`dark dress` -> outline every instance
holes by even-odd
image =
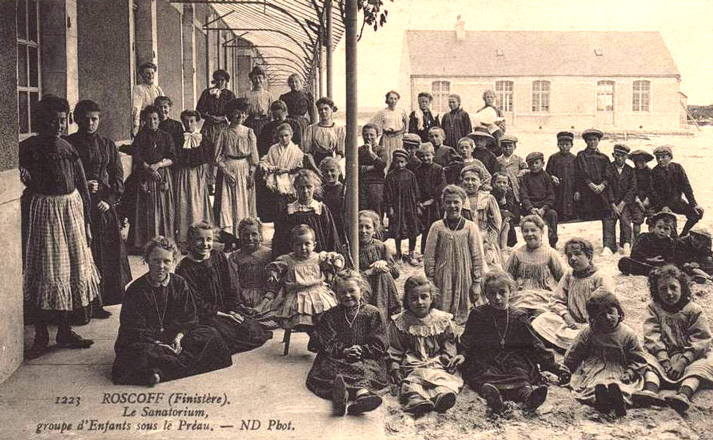
[[[386,166],[389,161],[388,152],[385,147],[376,145],[372,147],[373,154],[369,152],[366,146],[359,147],[358,153],[359,175],[359,210],[371,210],[377,213],[381,219],[383,212],[383,196]],[[367,170],[370,165],[372,168]]]
[[[452,110],[442,116],[441,125],[446,134],[445,145],[452,146],[457,145],[458,141],[472,132],[473,130],[470,118],[468,113],[459,107],[455,110]]]
[[[389,322],[391,316],[397,314],[401,311],[401,303],[395,282],[395,280],[401,275],[390,252],[382,241],[374,239],[370,244],[360,243],[359,256],[359,266],[360,270],[369,283],[371,288],[371,294],[364,298],[366,302],[378,308],[385,322]],[[372,272],[369,267],[375,262],[381,260],[386,261],[389,268],[389,272]]]
[[[486,168],[491,175],[502,170],[502,166],[493,153],[489,150],[485,148],[476,148],[473,152],[472,157],[480,161]]]
[[[159,129],[160,129],[170,134],[174,142],[174,148],[177,150],[183,146],[184,140],[184,127],[182,123],[176,120],[168,118],[159,123]]]
[[[417,205],[420,199],[419,185],[414,173],[407,169],[395,169],[386,176],[384,191],[384,209],[388,214],[389,208],[393,208],[393,215],[389,214],[389,237],[397,239],[413,238],[419,235],[422,229],[420,220],[417,214]]]
[[[607,171],[610,161],[607,156],[597,150],[586,149],[577,153],[576,160],[576,172],[577,178],[576,189],[580,194],[581,219],[586,220],[600,220],[608,216],[611,209],[607,199],[608,191],[606,188],[601,194],[596,194],[589,188],[588,184],[593,183],[598,185],[604,183],[608,185],[606,178]]]
[[[357,390],[364,388],[374,392],[381,391],[389,385],[385,362],[386,351],[388,347],[388,340],[385,321],[376,307],[362,303],[354,322],[350,326],[346,319],[346,311],[341,304],[326,311],[317,325],[310,341],[310,349],[318,353],[306,380],[307,388],[319,397],[331,400],[334,377],[342,374],[351,398]],[[362,348],[363,359],[355,362],[346,361],[342,350],[356,344]]]
[[[555,185],[555,203],[553,207],[561,220],[566,220],[575,218],[576,214],[574,194],[577,189],[575,188],[576,174],[576,156],[571,153],[556,152],[548,160],[546,168],[546,172],[559,179],[559,185]]]
[[[507,246],[511,247],[515,245],[517,242],[515,227],[519,225],[521,212],[519,203],[516,200],[512,188],[508,187],[506,191],[503,192],[496,188],[491,189],[491,193],[497,202],[504,222],[510,223],[510,228],[508,232],[507,242]]]
[[[297,121],[303,131],[312,123],[314,110],[314,100],[311,93],[300,90],[298,91],[291,91],[280,96],[280,98],[287,106],[289,117]],[[299,145],[296,141],[295,143]]]
[[[292,141],[295,145],[301,145],[301,141],[303,128],[295,119],[288,118],[284,120],[272,120],[264,126],[257,140],[257,146],[259,158],[261,158],[267,154],[270,147],[279,142],[276,138],[277,134],[277,128],[281,125],[287,123],[293,130]]]
[[[137,280],[127,289],[121,312],[119,333],[115,346],[116,357],[113,367],[112,376],[114,384],[133,385],[143,385],[150,384],[154,374],[159,373],[162,381],[186,377],[228,367],[232,362],[228,349],[216,330],[210,327],[198,325],[198,318],[195,305],[188,285],[184,279],[171,273],[165,285],[152,286],[146,274]],[[170,345],[178,333],[184,333],[181,345],[183,350],[178,356],[162,344]]]
[[[340,182],[333,185],[322,184],[322,189],[323,193],[321,198],[324,203],[329,209],[332,214],[335,226],[339,235],[339,239],[340,243],[346,243],[347,232],[345,223],[346,209],[345,205],[346,199],[346,186]]]
[[[338,252],[341,244],[335,221],[329,208],[323,203],[315,201],[308,206],[303,206],[296,201],[287,205],[285,209],[275,223],[275,231],[272,242],[273,254],[274,258],[291,252],[291,245],[290,232],[295,226],[303,224],[310,226],[315,231],[315,252],[327,251]]]
[[[217,98],[215,93],[210,93],[216,88],[210,88],[203,91],[196,106],[196,110],[200,113],[204,120],[201,132],[205,136],[211,141],[211,145],[215,144],[218,135],[222,130],[228,126],[228,122],[215,123],[209,120],[207,116],[227,116],[226,112],[227,104],[236,98],[233,92],[227,89],[222,89]],[[210,157],[214,157],[212,153]]]
[[[174,142],[170,134],[160,129],[154,132],[142,128],[136,136],[132,145],[133,156],[132,167],[132,173],[127,180],[126,205],[130,226],[127,244],[135,249],[141,249],[148,240],[159,235],[174,238],[175,221],[173,180],[169,167],[159,169],[160,180],[154,180],[144,165],[152,165],[164,159],[176,161]]]
[[[420,137],[422,142],[429,142],[428,133],[430,128],[439,126],[439,116],[431,111],[422,112],[422,123],[420,128],[419,125],[419,119],[415,111],[411,112],[409,119],[408,132],[416,134]]]
[[[502,392],[507,391],[516,392],[523,387],[541,383],[541,377],[538,365],[545,371],[557,371],[553,353],[546,349],[531,327],[527,312],[521,309],[510,307],[508,311],[495,309],[489,305],[482,305],[471,311],[464,332],[461,336],[459,350],[465,357],[465,361],[461,368],[463,378],[470,387],[479,392],[484,383],[490,383]],[[501,345],[501,335],[504,331],[504,341]]]
[[[266,330],[256,321],[245,315],[243,323],[238,323],[231,319],[217,315],[217,311],[227,313],[238,310],[239,301],[238,296],[238,283],[230,269],[227,257],[221,251],[212,250],[209,259],[200,262],[187,257],[180,262],[176,269],[176,273],[185,279],[193,293],[200,324],[215,328],[223,339],[231,354],[248,351],[261,346],[272,337],[272,333]]]
[[[121,223],[117,214],[116,207],[124,191],[123,170],[118,150],[113,141],[96,134],[74,133],[66,138],[76,149],[82,162],[87,180],[95,180],[99,182],[99,188],[96,193],[90,194],[89,213],[92,235],[91,247],[93,258],[101,276],[100,288],[102,305],[113,305],[122,303],[125,287],[132,279],[128,258],[121,234]],[[109,205],[109,209],[102,214],[96,206],[103,201]]]
[[[433,223],[443,217],[441,206],[441,193],[446,184],[445,174],[443,167],[435,163],[426,164],[424,163],[416,169],[415,173],[419,186],[420,202],[423,203],[429,200],[433,201],[430,205],[424,206],[422,210],[421,222],[422,226],[422,243],[421,250],[425,249],[425,244],[429,229]]]

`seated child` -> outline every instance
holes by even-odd
[[[558,239],[558,213],[552,208],[555,202],[554,186],[552,178],[547,172],[543,170],[544,164],[544,155],[539,152],[534,152],[527,155],[526,159],[530,172],[522,176],[520,190],[520,197],[523,213],[528,214],[534,214],[543,218],[548,226],[548,240],[551,247],[555,249]]]
[[[385,322],[393,315],[401,312],[401,305],[394,279],[398,278],[400,274],[392,256],[386,245],[375,237],[382,229],[380,218],[375,212],[366,210],[359,213],[359,235],[360,239],[359,256],[359,268],[364,278],[370,283],[370,294],[365,296],[364,301],[378,308],[384,318]]]
[[[515,227],[520,221],[520,204],[516,201],[515,196],[508,177],[504,172],[497,172],[492,178],[492,185],[491,193],[497,202],[502,216],[502,225],[500,233],[500,249],[504,251],[514,246],[517,242]]]
[[[517,290],[512,292],[510,296],[510,304],[515,307],[523,309],[532,315],[536,315],[549,310],[549,306],[553,293],[564,273],[564,264],[557,251],[547,246],[543,246],[542,239],[546,223],[539,216],[532,214],[523,218],[520,225],[525,245],[518,248],[511,254],[505,265],[505,271],[511,275],[517,284]]]
[[[251,350],[261,346],[272,337],[272,333],[244,313],[238,295],[238,280],[234,277],[235,272],[231,270],[227,257],[223,252],[213,249],[214,230],[211,224],[204,221],[190,226],[187,233],[189,253],[177,266],[176,273],[184,278],[191,289],[196,306],[200,324],[215,328],[223,339],[232,354]]]
[[[240,248],[229,256],[228,260],[238,284],[238,299],[244,312],[262,322],[270,321],[271,304],[274,299],[274,292],[268,292],[266,281],[265,267],[272,261],[272,252],[270,248],[263,245],[263,223],[256,217],[246,217],[239,222],[238,229],[240,244]]]
[[[502,269],[504,263],[500,247],[500,234],[502,227],[502,217],[498,203],[490,191],[483,188],[485,180],[481,170],[476,167],[468,166],[461,171],[461,186],[465,189],[468,199],[463,211],[464,217],[475,222],[479,228],[485,254],[485,261],[490,266]]]
[[[680,235],[685,236],[688,232],[703,216],[703,208],[697,204],[694,194],[685,170],[680,164],[672,162],[672,148],[667,145],[655,149],[654,153],[657,163],[651,173],[651,199],[654,210],[660,210],[664,207],[668,207],[672,212],[685,215],[687,220]],[[685,195],[685,200],[681,197]]]
[[[633,236],[634,240],[638,237],[641,232],[641,227],[651,208],[650,198],[651,184],[651,168],[648,167],[647,163],[654,159],[654,156],[643,150],[635,150],[628,156],[634,162],[635,166],[634,170],[636,178],[637,193],[634,200],[634,204],[630,205],[631,220],[633,224]]]
[[[614,161],[609,164],[607,171],[609,184],[607,188],[609,192],[608,199],[611,208],[609,214],[603,218],[603,236],[604,246],[608,248],[615,254],[618,250],[616,235],[616,222],[620,223],[620,239],[618,244],[622,247],[625,255],[630,253],[632,239],[631,208],[634,204],[634,200],[637,192],[635,172],[626,162],[630,151],[628,146],[621,144],[615,144],[613,154]]]
[[[675,217],[671,211],[666,208],[650,218],[653,225],[653,232],[643,233],[637,239],[632,250],[631,257],[623,257],[619,260],[618,267],[623,274],[640,275],[648,275],[653,268],[672,262],[675,242],[673,238],[671,238],[672,228],[668,221],[675,220]]]
[[[528,315],[524,310],[509,306],[509,296],[516,288],[516,284],[509,275],[501,271],[492,271],[484,275],[482,282],[482,290],[489,303],[477,307],[471,312],[460,340],[459,352],[466,357],[461,369],[465,382],[486,400],[489,408],[496,414],[504,409],[504,400],[521,402],[525,410],[535,410],[547,399],[548,387],[542,381],[540,370],[549,371],[559,376],[561,383],[567,383],[569,372],[561,365],[557,364],[553,353],[547,349],[535,334],[530,324]]]
[[[298,225],[293,228],[290,235],[293,252],[279,257],[265,269],[268,274],[268,283],[271,287],[277,285],[281,287],[272,305],[272,309],[275,313],[274,318],[286,329],[304,329],[309,333],[318,320],[320,315],[337,304],[336,298],[326,282],[331,275],[344,267],[344,260],[342,256],[332,252],[315,252],[316,243],[314,230],[307,225]]]
[[[422,143],[416,153],[417,156],[422,163],[414,172],[419,185],[419,195],[420,193],[419,205],[421,213],[422,236],[421,237],[421,253],[425,252],[424,251],[429,229],[434,222],[442,217],[440,198],[441,191],[446,184],[444,171],[442,166],[434,162],[434,146],[430,143]],[[414,256],[412,253],[409,263],[415,264]]]
[[[363,294],[369,291],[368,285],[357,271],[347,270],[336,274],[334,283],[339,301],[338,305],[325,312],[314,330],[310,346],[317,354],[306,381],[307,388],[319,397],[333,400],[335,415],[342,416],[347,412],[351,415],[356,415],[376,409],[383,402],[379,394],[389,385],[385,362],[388,340],[386,324],[379,310],[363,301]]]
[[[419,201],[420,197],[419,185],[415,175],[407,166],[409,155],[405,150],[396,149],[393,153],[392,170],[386,175],[384,193],[384,208],[388,217],[388,235],[395,240],[396,248],[396,260],[402,260],[401,240],[408,239],[408,256],[415,252],[416,240],[421,230]]]
[[[674,266],[667,265],[652,271],[649,277],[649,285],[652,299],[647,308],[646,318],[644,322],[644,355],[650,366],[645,374],[644,390],[633,395],[633,401],[643,407],[653,404],[662,405],[664,401],[658,393],[660,388],[677,390],[677,394],[666,397],[665,403],[680,413],[686,412],[691,404],[691,398],[701,385],[711,385],[713,381],[713,351],[711,351],[711,331],[705,314],[700,306],[692,301],[688,276]]]
[[[160,382],[176,379],[225,368],[232,364],[230,351],[216,329],[201,325],[189,284],[181,276],[169,273],[179,251],[171,239],[159,236],[150,240],[145,246],[144,259],[148,265],[149,272],[132,283],[127,289],[122,306],[118,336],[115,345],[116,357],[112,371],[112,381],[118,385],[145,385],[152,386]]]
[[[339,162],[335,157],[327,157],[320,163],[319,167],[323,177],[320,200],[327,206],[332,214],[335,226],[338,232],[340,243],[346,243],[346,227],[344,222],[346,213],[345,205],[346,197],[346,187],[340,180],[341,174]]]
[[[533,327],[542,338],[560,349],[567,349],[572,343],[577,334],[586,325],[588,317],[586,306],[587,301],[592,295],[595,290],[601,287],[608,291],[614,291],[615,287],[613,279],[600,271],[593,265],[593,245],[585,239],[574,238],[567,241],[564,248],[567,261],[571,269],[565,272],[553,294],[549,306],[550,311],[541,314],[532,323]]]
[[[559,151],[548,158],[546,170],[551,176],[554,184],[555,192],[555,203],[553,207],[558,214],[559,220],[567,220],[576,218],[577,214],[576,203],[579,198],[579,194],[576,189],[576,156],[570,152],[573,145],[574,134],[570,132],[565,131],[557,133],[557,144]]]
[[[683,270],[697,282],[702,283],[710,279],[713,274],[713,257],[711,249],[711,233],[704,229],[695,227],[690,230],[689,235],[677,239],[675,244],[673,260],[677,266]]]
[[[421,414],[431,411],[444,412],[454,406],[457,395],[463,385],[463,380],[454,374],[463,357],[457,355],[457,330],[452,320],[452,315],[434,308],[435,286],[421,274],[407,278],[404,288],[404,311],[393,318],[389,330],[390,347],[388,351],[389,357],[389,373],[395,385],[400,386],[400,398],[405,402],[404,411],[416,414]]]
[[[586,302],[589,324],[578,335],[565,355],[564,363],[572,374],[570,385],[573,394],[578,401],[592,405],[599,411],[606,413],[613,410],[618,417],[626,414],[626,405],[631,403],[631,394],[641,387],[643,375],[646,367],[646,360],[636,334],[631,328],[622,323],[625,315],[617,297],[605,288],[599,288]]]
[[[500,144],[503,154],[498,159],[501,166],[501,170],[508,176],[517,202],[520,202],[519,182],[521,177],[528,172],[528,164],[523,158],[513,153],[517,147],[518,138],[509,134],[505,134],[500,139]]]

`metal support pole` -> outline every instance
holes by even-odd
[[[348,228],[351,256],[357,269],[359,266],[359,250],[358,217],[359,204],[358,197],[359,186],[358,167],[358,128],[357,73],[357,0],[345,0],[345,6],[346,18],[345,22],[346,36],[346,143],[347,217],[346,221]]]
[[[326,16],[326,33],[325,38],[326,60],[326,78],[327,96],[333,99],[333,43],[332,14],[333,0],[328,0],[325,6]]]

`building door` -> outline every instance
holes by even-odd
[[[597,108],[596,117],[596,125],[611,126],[615,124],[614,115],[614,99],[615,81],[599,81],[597,84],[597,89],[596,104]]]

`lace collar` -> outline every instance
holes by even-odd
[[[419,318],[412,314],[410,311],[406,310],[392,317],[397,328],[403,332],[415,336],[427,337],[442,334],[446,329],[452,325],[452,321],[453,315],[449,313],[436,309],[431,309],[430,313],[425,318]]]
[[[303,205],[296,201],[292,203],[287,206],[287,214],[294,214],[298,212],[308,212],[313,211],[318,215],[322,215],[322,204],[316,200],[313,200],[309,205]]]

